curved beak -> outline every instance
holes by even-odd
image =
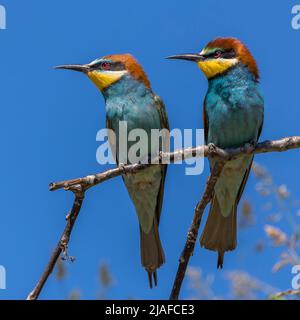
[[[203,55],[196,53],[197,54],[190,53],[186,54],[183,54],[170,56],[165,59],[184,60],[190,61],[197,62],[205,60],[205,57]]]
[[[73,65],[67,65],[55,66],[54,69],[60,69],[71,70],[80,72],[84,73],[88,73],[91,69],[90,65],[85,64],[83,65],[75,64]]]

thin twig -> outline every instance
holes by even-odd
[[[178,300],[182,284],[190,258],[193,254],[195,246],[198,236],[199,229],[204,210],[210,201],[213,193],[214,187],[221,173],[225,163],[221,161],[217,161],[213,169],[210,176],[207,181],[205,190],[203,195],[201,199],[197,205],[195,209],[193,220],[187,236],[186,242],[182,253],[179,261],[179,265],[170,297],[170,300]]]
[[[77,218],[80,212],[84,198],[85,194],[85,190],[79,185],[77,187],[73,187],[72,191],[74,192],[75,197],[73,205],[71,211],[66,218],[67,222],[63,233],[56,247],[53,252],[44,272],[38,281],[32,292],[28,295],[27,300],[37,300],[48,278],[52,272],[57,261],[62,253],[64,254],[64,259],[68,258],[68,259],[73,260],[73,258],[69,258],[67,252],[69,242],[72,231]]]
[[[287,296],[299,296],[300,298],[300,290],[288,290],[286,291],[277,293],[277,294],[271,296],[271,299],[278,299],[283,298]]]

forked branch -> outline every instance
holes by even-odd
[[[240,148],[223,150],[212,145],[195,147],[177,151],[170,153],[162,153],[155,161],[155,163],[166,162],[172,163],[194,157],[213,157],[217,159],[217,164],[213,170],[209,178],[203,195],[195,210],[193,221],[189,231],[185,246],[180,259],[178,270],[171,295],[170,299],[178,299],[181,287],[190,258],[193,253],[203,212],[210,201],[214,186],[219,176],[226,161],[231,160],[244,154],[254,154],[272,152],[280,152],[292,149],[300,148],[300,136],[293,136],[274,141],[266,141],[256,145],[248,144]],[[36,300],[39,296],[57,261],[62,253],[67,258],[67,250],[71,234],[85,197],[85,193],[88,189],[108,180],[124,174],[134,173],[144,169],[150,164],[134,164],[120,167],[96,174],[84,177],[50,184],[50,190],[53,191],[60,189],[64,189],[73,192],[75,196],[73,206],[67,217],[67,221],[65,229],[42,275],[31,293],[27,297],[28,300]]]

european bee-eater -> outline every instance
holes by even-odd
[[[259,88],[259,71],[255,60],[245,45],[239,40],[232,38],[218,38],[208,43],[200,53],[171,56],[170,59],[181,59],[195,62],[208,79],[208,90],[204,102],[203,123],[206,143],[211,143],[221,148],[233,148],[245,145],[247,143],[257,143],[262,129],[264,116],[264,101]],[[237,208],[247,181],[253,160],[253,155],[246,155],[240,158],[227,162],[215,186],[209,214],[206,224],[200,239],[200,244],[207,249],[218,252],[217,268],[223,268],[224,252],[236,249],[237,217]],[[209,159],[211,168],[214,164],[214,159]]]
[[[169,129],[169,125],[165,107],[161,99],[152,91],[150,83],[144,71],[131,54],[122,54],[120,55],[110,55],[96,60],[88,64],[80,65],[66,65],[55,68],[73,70],[81,72],[87,75],[102,93],[105,99],[106,111],[106,126],[114,131],[116,135],[116,141],[119,141],[119,121],[127,121],[127,128],[128,132],[134,129],[144,129],[149,137],[151,137],[151,129]],[[167,165],[157,164],[137,173],[123,176],[123,179],[136,210],[138,216],[140,227],[140,237],[141,259],[142,264],[148,273],[150,286],[152,288],[153,284],[152,279],[154,279],[154,284],[157,285],[157,275],[156,271],[165,261],[164,254],[161,243],[158,230],[162,206],[165,180],[167,169]],[[151,156],[149,148],[144,155],[146,157]],[[118,147],[116,147],[116,160],[118,163]],[[128,141],[128,151],[133,143],[133,142]],[[110,141],[112,145],[115,142]]]

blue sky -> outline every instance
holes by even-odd
[[[0,299],[23,299],[32,288],[44,268],[65,224],[65,216],[72,203],[72,195],[62,191],[50,193],[47,186],[50,182],[100,172],[109,167],[97,165],[95,156],[98,145],[95,138],[97,131],[105,126],[104,98],[88,80],[79,74],[55,71],[51,67],[59,64],[88,62],[102,55],[131,52],[145,68],[155,92],[162,96],[167,107],[171,128],[202,128],[202,103],[207,87],[207,80],[193,64],[165,60],[166,55],[198,51],[210,40],[218,36],[233,36],[245,41],[255,57],[261,70],[261,86],[265,99],[265,124],[261,139],[273,139],[299,134],[299,72],[300,32],[291,28],[291,8],[298,1],[246,1],[230,0],[225,1],[193,0],[186,2],[172,0],[145,2],[135,0],[107,2],[99,0],[79,1],[0,0],[7,10],[7,30],[0,30],[1,54],[0,64],[1,102],[1,138],[3,152],[1,158],[0,263],[7,269],[7,290],[0,292]],[[119,299],[130,297],[143,299],[168,298],[194,208],[202,192],[209,169],[206,164],[204,175],[192,177],[184,175],[184,166],[171,166],[168,173],[160,231],[168,263],[159,271],[159,288],[149,291],[145,272],[140,265],[138,224],[133,207],[120,177],[89,191],[70,243],[70,254],[77,257],[76,263],[68,265],[68,275],[62,285],[51,276],[41,295],[42,299],[64,299],[68,292],[78,288],[86,300],[95,298],[98,288],[97,271],[101,262],[108,263],[116,283],[109,293],[109,297]],[[289,266],[276,275],[269,272],[280,251],[276,250],[260,256],[249,254],[257,239],[264,238],[260,198],[254,191],[255,180],[251,176],[245,194],[255,205],[258,224],[253,228],[239,233],[239,248],[226,256],[225,270],[246,269],[260,279],[282,289],[290,288],[291,275]],[[299,150],[281,154],[258,155],[256,160],[270,170],[277,184],[286,183],[296,200],[299,195]],[[216,276],[216,291],[221,294],[228,291],[221,272],[215,270],[216,254],[200,249],[198,245],[190,264]],[[185,282],[182,293],[183,298],[189,297],[190,292]]]

